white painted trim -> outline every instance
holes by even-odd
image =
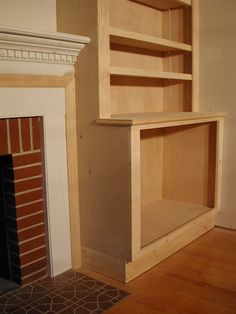
[[[51,275],[55,276],[71,268],[71,252],[70,235],[69,214],[68,191],[67,165],[66,146],[65,123],[65,93],[64,88],[0,88],[0,97],[1,101],[0,112],[0,118],[35,116],[43,116],[44,126],[45,161],[47,200],[47,207],[49,231],[49,247],[50,257]]]
[[[13,60],[22,61],[26,61],[38,63],[61,64],[74,65],[80,52],[86,43],[89,43],[90,39],[86,37],[61,33],[56,33],[36,32],[24,29],[16,29],[5,26],[0,26],[0,60],[5,60],[9,61]]]
[[[24,36],[40,38],[44,39],[57,40],[59,41],[79,43],[85,44],[90,42],[90,39],[87,37],[65,33],[55,32],[35,31],[23,28],[16,28],[4,25],[0,25],[0,31],[1,33],[12,34],[20,35]]]

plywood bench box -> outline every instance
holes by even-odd
[[[79,159],[82,260],[83,266],[125,282],[134,278],[195,239],[215,225],[215,213],[220,207],[220,191],[223,113],[198,113],[198,0],[92,0],[78,0],[78,20],[75,31],[91,38],[91,45],[84,50],[79,61],[77,79]]]

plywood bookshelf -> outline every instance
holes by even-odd
[[[191,52],[193,50],[192,49],[191,45],[177,42],[170,40],[166,39],[139,33],[124,30],[110,27],[110,42],[113,44],[119,44],[121,45],[134,47],[152,50],[165,52],[172,51],[187,51]]]
[[[215,225],[215,213],[220,207],[220,193],[223,113],[198,113],[198,79],[197,62],[198,58],[197,29],[196,24],[198,0],[92,0],[78,0],[79,14],[76,32],[91,37],[91,44],[81,55],[78,67],[78,118],[80,181],[80,196],[82,259],[83,266],[125,282],[134,278],[195,239]]]

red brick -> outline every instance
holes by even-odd
[[[39,237],[34,239],[23,243],[19,245],[20,254],[25,253],[34,249],[37,247],[38,247],[42,246],[46,244],[46,241],[45,236],[41,236]]]
[[[8,152],[8,147],[7,132],[7,128],[6,119],[0,119],[0,135],[1,139],[0,144],[0,154],[7,154]]]
[[[32,122],[33,138],[33,149],[40,149],[42,144],[41,142],[42,122],[42,118],[40,117],[34,117],[36,118],[32,118]]]
[[[35,262],[29,265],[25,266],[24,265],[21,269],[21,273],[23,277],[27,276],[43,268],[45,268],[46,271],[47,261],[46,256],[45,258]]]
[[[16,167],[28,165],[38,163],[42,162],[41,161],[41,153],[39,152],[35,153],[33,153],[22,155],[14,156],[13,154],[13,166]]]
[[[34,237],[41,236],[41,235],[45,234],[45,227],[43,223],[42,225],[36,226],[19,232],[18,234],[18,238],[20,242],[22,241],[29,240]]]
[[[9,119],[10,138],[11,148],[11,153],[16,153],[20,152],[20,148],[19,133],[19,128],[18,119]]]
[[[21,283],[23,286],[28,284],[31,283],[32,283],[37,280],[42,279],[47,277],[47,273],[46,270],[42,270],[41,272],[34,274],[33,275],[26,278],[22,277],[22,279]]]
[[[30,202],[34,202],[35,201],[43,198],[43,190],[41,189],[39,190],[27,192],[23,194],[17,195],[15,196],[15,200],[16,206]]]
[[[21,179],[25,178],[30,177],[41,175],[42,175],[42,169],[41,165],[37,165],[37,166],[28,167],[19,169],[15,169],[14,172],[14,176],[15,180]]]
[[[22,141],[22,145],[23,151],[29,151],[31,150],[30,133],[30,127],[29,118],[21,118],[21,127]]]
[[[46,257],[46,247],[42,247],[44,248],[41,248],[37,250],[30,252],[22,256],[20,256],[20,262],[22,266],[23,266],[37,260],[42,258],[45,257]]]
[[[37,224],[45,222],[44,221],[44,215],[43,213],[39,213],[34,215],[18,220],[17,221],[17,225],[18,231],[19,231],[26,228],[33,226]]]
[[[32,214],[41,210],[43,210],[44,206],[43,200],[38,202],[34,202],[36,203],[31,204],[16,208],[16,214],[18,218],[28,215]]]
[[[33,178],[35,179],[30,179],[18,182],[15,182],[15,193],[26,191],[28,190],[42,187],[42,178]]]

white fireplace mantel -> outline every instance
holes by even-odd
[[[44,141],[47,205],[49,249],[51,275],[54,276],[67,270],[72,266],[71,246],[69,212],[69,197],[70,193],[78,194],[76,174],[73,179],[69,181],[70,190],[68,190],[68,176],[72,171],[68,168],[69,163],[75,165],[76,153],[76,133],[75,100],[74,95],[68,94],[68,88],[74,94],[74,90],[70,82],[66,87],[50,84],[46,86],[44,81],[40,88],[39,81],[46,75],[49,81],[59,78],[63,80],[63,75],[74,74],[74,65],[81,50],[90,40],[86,37],[57,33],[36,32],[28,30],[0,27],[0,118],[23,117],[42,116],[44,120]],[[74,149],[73,161],[67,162],[67,149]],[[69,123],[65,125],[65,114],[68,109],[68,100],[70,114]],[[13,81],[12,85],[3,80],[10,77]],[[68,124],[70,129],[70,139],[67,138]],[[20,79],[24,78],[23,83],[18,85]],[[75,204],[76,209],[77,213],[78,209]]]
[[[84,48],[85,44],[89,43],[89,38],[75,35],[60,33],[37,32],[24,29],[17,29],[4,26],[0,26],[0,73],[20,73],[54,75],[58,75],[69,74],[73,71],[73,67],[81,50]]]

